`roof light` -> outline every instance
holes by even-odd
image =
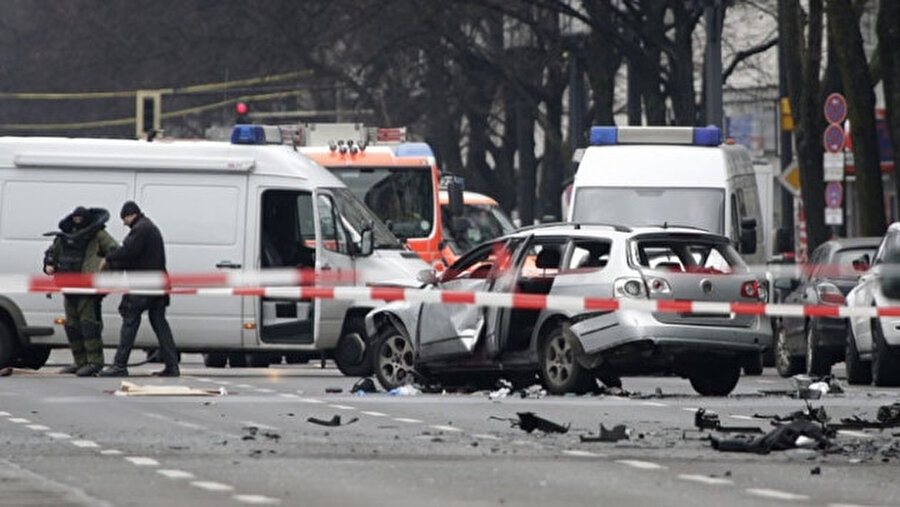
[[[397,146],[395,152],[397,157],[434,157],[434,154],[430,147],[427,143],[404,143]]]
[[[266,144],[265,133],[261,125],[255,125],[237,124],[233,129],[231,139],[231,144]]]
[[[721,132],[717,126],[699,127],[630,127],[596,126],[590,129],[590,144],[594,146],[625,144],[676,144],[706,146],[717,146],[722,143]]]

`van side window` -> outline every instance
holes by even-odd
[[[336,208],[331,196],[325,195],[318,195],[317,201],[323,245],[325,249],[345,254],[349,254],[347,243],[346,233],[340,220],[341,217]]]
[[[262,268],[275,267],[307,267],[311,268],[315,266],[315,232],[311,193],[290,190],[272,190],[264,191],[261,202],[260,247],[260,263]]]

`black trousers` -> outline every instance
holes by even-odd
[[[144,311],[148,311],[149,321],[159,343],[159,357],[167,367],[175,367],[179,364],[175,342],[171,330],[165,317],[165,310],[168,303],[168,296],[156,296],[124,295],[119,309],[123,319],[120,335],[120,339],[113,364],[122,367],[126,367],[141,321],[141,317]]]

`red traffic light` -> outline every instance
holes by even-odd
[[[235,110],[236,114],[240,115],[244,115],[247,114],[249,108],[248,107],[246,103],[242,102],[239,102],[235,104]]]

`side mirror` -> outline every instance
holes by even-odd
[[[739,249],[741,254],[752,254],[756,252],[756,227],[757,223],[755,218],[743,218],[741,221],[740,240]]]
[[[437,284],[439,280],[437,273],[434,269],[426,269],[418,272],[417,276],[417,280],[424,284],[433,285]]]
[[[451,215],[455,217],[461,217],[464,213],[463,189],[461,184],[455,181],[454,181],[447,184],[447,190]]]
[[[365,226],[361,232],[361,238],[359,250],[359,256],[368,256],[372,254],[374,241],[373,238],[373,232],[371,224]]]

